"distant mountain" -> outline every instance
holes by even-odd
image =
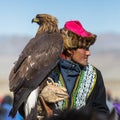
[[[16,55],[21,52],[21,51],[23,48],[27,43],[30,39],[32,37],[28,36],[20,36],[15,35],[11,36],[0,36],[0,46],[1,50],[0,51],[0,55],[5,55],[3,56],[10,55]]]
[[[90,48],[91,52],[90,61],[93,65],[97,66],[101,71],[103,75],[103,76],[106,80],[113,79],[118,79],[120,80],[120,43],[120,34],[114,33],[103,33],[105,34],[101,34],[97,35],[97,39],[94,45]],[[27,43],[32,37],[33,36],[20,36],[14,35],[12,36],[0,36],[0,79],[8,79],[9,73],[13,65],[13,64],[17,59],[22,50]]]
[[[119,51],[120,49],[120,34],[111,33],[107,33],[105,34],[101,34],[97,35],[97,39],[95,43],[91,48],[91,49],[93,53],[104,52],[115,52],[113,51],[120,53]],[[27,43],[32,37],[33,36],[20,36],[15,35],[11,36],[0,36],[0,48],[2,48],[4,45],[4,49],[2,49],[0,51],[0,55],[15,55],[21,52],[21,51]]]
[[[94,44],[95,50],[94,51],[98,52],[96,53],[101,52],[107,52],[114,51],[118,52],[120,49],[120,34],[112,33],[107,33],[105,34],[101,34],[97,35],[97,39],[95,45]]]

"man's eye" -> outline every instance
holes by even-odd
[[[89,47],[86,47],[86,50],[89,50]]]

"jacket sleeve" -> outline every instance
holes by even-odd
[[[103,78],[100,71],[97,69],[96,68],[97,75],[97,79],[96,84],[90,96],[87,101],[88,106],[94,107],[93,108],[96,112],[105,113],[109,113],[109,110],[106,103],[106,95],[105,86],[103,80]]]

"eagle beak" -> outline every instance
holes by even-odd
[[[35,18],[33,18],[31,22],[34,23],[32,22],[38,23],[39,21],[39,19]]]

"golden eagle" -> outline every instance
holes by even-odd
[[[32,22],[36,22],[39,26],[38,30],[35,37],[30,40],[21,53],[18,59],[10,73],[9,78],[9,85],[10,91],[12,91],[14,95],[13,107],[10,112],[9,115],[13,117],[15,116],[20,107],[24,104],[26,108],[25,112],[26,116],[30,113],[31,109],[35,106],[35,102],[37,102],[38,91],[38,87],[43,83],[50,73],[55,67],[59,61],[60,60],[63,48],[63,41],[61,36],[59,32],[58,26],[58,22],[56,18],[56,17],[53,16],[48,14],[38,14],[33,20],[32,18]],[[28,99],[34,99],[31,104],[28,101]]]

